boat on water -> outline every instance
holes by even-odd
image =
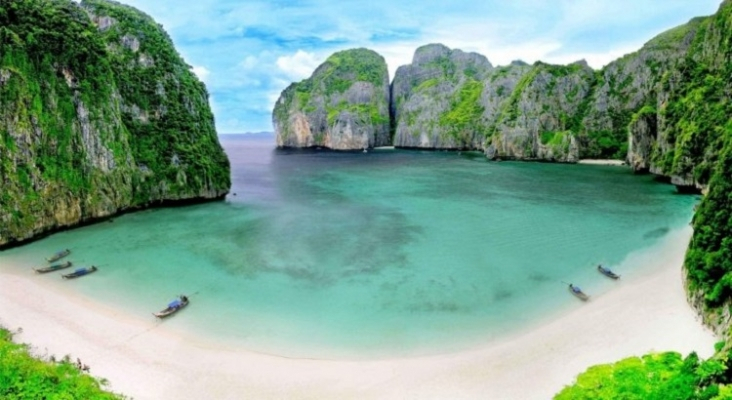
[[[33,270],[37,273],[46,273],[55,271],[71,267],[73,262],[69,261],[64,262],[66,263],[61,263],[53,264],[47,267],[39,268],[33,268]]]
[[[612,271],[608,268],[603,267],[602,265],[598,265],[597,268],[599,272],[608,277],[612,279],[619,279],[620,275],[617,274]]]
[[[65,250],[60,250],[55,253],[51,256],[45,259],[49,262],[54,262],[59,260],[64,257],[65,257],[70,254],[71,251],[68,249],[63,249]]]
[[[590,297],[582,291],[579,287],[572,284],[569,284],[569,289],[571,293],[583,301],[587,301]]]
[[[188,296],[183,295],[169,303],[166,309],[153,313],[154,316],[161,319],[169,316],[179,311],[189,304]]]
[[[97,267],[96,266],[93,266],[89,267],[84,267],[76,269],[74,272],[67,274],[61,275],[65,279],[71,279],[80,277],[86,275],[90,274],[97,271]]]

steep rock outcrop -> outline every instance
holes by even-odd
[[[629,149],[628,132],[629,125],[634,119],[634,113],[647,106],[658,107],[658,83],[661,77],[675,65],[684,55],[688,47],[689,36],[694,30],[686,25],[662,34],[651,40],[641,49],[612,62],[599,71],[597,85],[590,104],[585,115],[581,116],[583,129],[579,136],[582,158],[625,158]],[[637,158],[637,155],[628,154],[628,158]]]
[[[482,149],[491,158],[541,159],[568,162],[576,161],[579,156],[577,134],[581,128],[578,116],[586,106],[595,81],[594,71],[582,61],[568,66],[559,66],[537,63],[532,66],[522,62],[515,62],[507,66],[494,68],[484,56],[450,49],[440,44],[432,44],[418,48],[410,65],[399,67],[392,84],[391,105],[395,128],[394,146],[408,148],[453,149]]]
[[[731,321],[729,317],[732,304],[732,186],[732,65],[732,0],[724,0],[716,14],[698,21],[688,52],[675,69],[661,79],[662,94],[658,111],[659,125],[658,143],[652,155],[652,171],[671,177],[673,183],[687,189],[703,186],[707,191],[693,218],[694,233],[686,256],[685,265],[689,291],[694,299],[704,298],[693,303],[705,316],[705,321],[719,332],[729,332]]]
[[[69,0],[29,1],[4,3],[0,19],[0,211],[0,246],[24,241],[42,233],[112,215],[123,210],[166,201],[220,197],[229,190],[229,163],[217,140],[204,86],[198,81],[174,49],[170,39],[152,19],[132,8],[105,0],[87,0],[79,4]]]
[[[440,44],[429,44],[416,50],[411,64],[399,67],[391,87],[390,107],[394,146],[406,148],[482,150],[490,158],[533,159],[566,162],[574,162],[582,158],[604,158],[625,159],[637,172],[650,172],[667,178],[683,191],[703,189],[708,181],[719,146],[713,129],[724,124],[723,117],[728,114],[723,103],[715,103],[715,118],[688,124],[690,117],[703,111],[702,99],[728,98],[727,78],[721,72],[726,66],[726,22],[721,19],[729,6],[726,0],[714,18],[702,17],[658,35],[640,49],[611,63],[599,71],[594,71],[582,61],[565,66],[538,62],[532,65],[521,62],[495,68],[481,55],[450,49]],[[275,126],[282,126],[284,139],[279,145],[303,147],[323,144],[330,131],[323,109],[312,105],[301,112],[289,112],[286,119],[275,115]],[[299,103],[317,104],[309,99],[309,81],[304,81],[299,93],[288,87],[275,110],[281,110],[297,96]]]
[[[465,54],[439,45],[429,45],[417,50],[413,63],[399,68],[392,86],[392,106],[396,133],[395,146],[441,149],[469,148],[484,150],[488,158],[537,159],[570,162],[583,158],[607,158],[626,159],[639,172],[650,172],[667,177],[681,188],[702,187],[709,176],[709,163],[678,153],[682,149],[676,141],[679,120],[667,115],[668,103],[691,77],[690,72],[700,76],[699,64],[709,68],[724,66],[718,50],[707,45],[695,51],[696,43],[718,43],[725,36],[717,24],[714,29],[704,16],[655,37],[639,50],[611,63],[600,71],[594,71],[581,61],[567,66],[536,63],[531,66],[519,62],[503,67],[479,69],[481,77],[471,81],[462,70],[475,77],[474,67],[450,61],[450,54]],[[480,92],[477,102],[464,87]],[[482,56],[472,55],[485,66],[490,65]],[[448,121],[447,114],[460,117]],[[691,153],[702,154],[694,149]]]
[[[655,108],[647,106],[635,113],[628,127],[629,135],[628,142],[629,144],[627,161],[634,171],[641,172],[648,172],[651,166],[650,161],[651,155],[654,148],[657,144],[658,128],[658,121]]]
[[[105,0],[83,0],[82,6],[92,19],[117,21],[97,29],[107,48],[116,85],[121,97],[122,121],[132,136],[133,154],[138,172],[132,182],[134,203],[144,203],[192,198],[217,198],[227,193],[230,186],[229,162],[218,141],[206,89],[175,49],[167,33],[150,17],[132,8]]]
[[[528,69],[514,85],[507,99],[503,101],[491,124],[485,147],[486,154],[490,157],[529,159],[538,159],[565,162],[576,162],[579,158],[579,150],[576,137],[581,128],[581,121],[577,116],[582,114],[586,106],[595,82],[594,72],[583,60],[566,66],[552,65],[538,62]],[[510,66],[504,68],[517,68]]]
[[[395,127],[394,145],[398,147],[411,148],[452,149],[475,148],[482,143],[487,126],[482,117],[486,108],[479,102],[485,87],[485,81],[493,67],[484,56],[474,53],[466,53],[459,50],[452,50],[441,44],[431,44],[418,48],[415,52],[412,64],[397,69],[392,87],[391,105]]]
[[[383,57],[368,49],[355,49],[335,53],[316,69],[311,77],[298,83],[294,83],[284,90],[275,105],[273,113],[273,123],[278,147],[323,147],[335,150],[351,150],[390,145],[389,84],[388,70]]]

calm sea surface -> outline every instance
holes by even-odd
[[[243,346],[256,351],[303,357],[376,357],[427,354],[458,350],[516,331],[583,304],[569,294],[563,282],[574,282],[593,294],[605,293],[618,284],[599,275],[593,267],[602,262],[628,278],[644,271],[633,255],[664,251],[663,242],[669,233],[689,223],[696,197],[676,195],[673,186],[656,183],[650,176],[635,176],[625,168],[531,163],[488,162],[479,154],[383,150],[366,153],[336,153],[320,151],[277,151],[272,138],[246,138],[239,135],[221,137],[232,164],[232,193],[225,202],[138,212],[106,222],[52,235],[40,241],[0,253],[0,267],[42,279],[156,322],[150,313],[162,308],[179,293],[189,294],[191,306],[163,323],[172,329]],[[75,265],[99,264],[99,273],[65,282],[56,273],[34,276],[30,269],[59,248],[72,248]]]

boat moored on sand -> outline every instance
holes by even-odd
[[[183,295],[169,303],[166,309],[153,313],[154,316],[161,319],[169,316],[186,307],[189,303],[188,296]]]
[[[64,262],[66,263],[61,263],[53,264],[47,267],[39,268],[33,268],[33,270],[37,273],[46,273],[55,271],[71,267],[73,262],[69,261]]]
[[[582,291],[581,288],[570,283],[569,285],[569,289],[571,293],[583,301],[587,301],[590,297]]]
[[[608,268],[601,266],[603,265],[598,265],[597,268],[599,272],[608,277],[612,279],[619,279],[620,275],[617,274],[612,271]]]
[[[71,273],[62,275],[63,279],[71,279],[80,277],[86,275],[90,274],[97,271],[97,267],[96,266],[92,266],[90,267],[83,267],[78,269]]]
[[[55,253],[51,256],[45,259],[49,262],[54,262],[59,260],[64,257],[65,257],[70,254],[71,251],[68,249],[63,249],[65,250],[60,250]]]

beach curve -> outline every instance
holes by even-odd
[[[690,227],[671,236],[665,253],[643,274],[621,281],[617,286],[556,318],[507,337],[491,341],[470,350],[447,354],[420,357],[373,360],[329,360],[285,358],[222,345],[176,332],[149,316],[133,316],[34,278],[0,270],[0,324],[12,330],[22,329],[15,340],[31,344],[37,354],[61,356],[68,354],[91,366],[91,374],[109,379],[113,390],[138,399],[233,399],[244,398],[331,399],[340,398],[375,399],[469,399],[488,398],[511,399],[547,399],[572,382],[576,376],[590,366],[652,351],[696,352],[702,357],[711,356],[716,339],[712,332],[704,327],[687,302],[682,284],[681,268],[685,250],[692,232]]]

